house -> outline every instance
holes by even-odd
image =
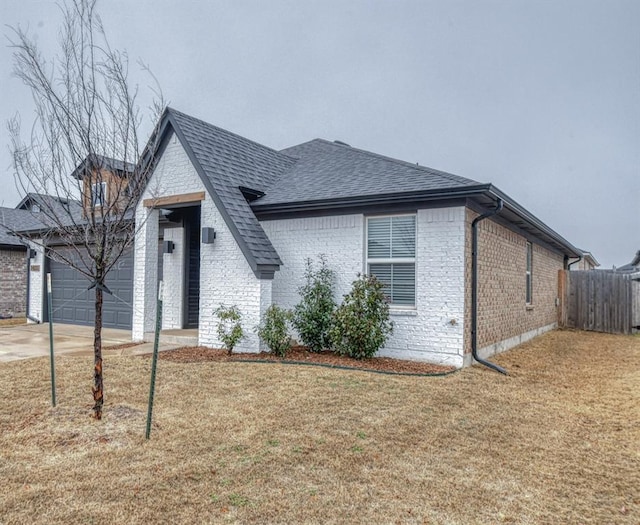
[[[27,273],[25,269],[29,263],[29,253],[26,244],[10,233],[11,229],[25,226],[30,227],[32,223],[32,217],[29,211],[10,208],[0,207],[0,318],[25,316],[27,311],[26,305],[27,289]]]
[[[132,166],[116,160],[100,156],[94,156],[90,163],[86,158],[69,176],[78,180],[81,189],[78,200],[44,195],[28,194],[18,206],[29,209],[34,218],[42,217],[28,227],[17,228],[32,250],[32,258],[27,277],[30,284],[28,302],[29,318],[35,322],[46,322],[51,318],[54,322],[85,325],[93,325],[95,318],[95,292],[88,276],[69,265],[67,261],[72,260],[81,267],[93,264],[86,250],[83,225],[93,218],[98,222],[103,220],[103,215],[111,212],[122,206],[118,211],[132,205],[125,202],[129,189],[127,182]],[[133,253],[129,248],[122,255],[107,276],[106,285],[113,294],[105,294],[103,304],[103,327],[131,330],[133,277]],[[79,245],[71,246],[57,234],[60,225],[79,234]],[[44,276],[51,273],[52,293],[52,312],[48,311]],[[126,221],[133,222],[133,213],[129,213]]]
[[[25,239],[18,236],[15,232],[39,232],[49,229],[46,218],[41,212],[44,207],[61,211],[70,206],[77,206],[77,203],[55,196],[33,193],[28,193],[15,208],[0,208],[0,316],[25,316],[36,323],[41,321],[43,295],[42,291],[34,291],[33,286],[42,288],[44,281],[41,276],[45,259]],[[35,298],[32,310],[28,296]]]
[[[266,309],[272,302],[291,309],[297,302],[306,259],[323,253],[336,273],[336,299],[347,293],[358,273],[374,273],[385,283],[395,329],[380,355],[462,366],[472,363],[472,349],[480,359],[506,349],[557,326],[557,273],[584,253],[494,186],[358,149],[345,144],[318,139],[277,151],[170,108],[163,115],[154,140],[154,168],[136,211],[137,233],[134,252],[132,339],[137,342],[151,337],[154,327],[158,273],[164,273],[162,329],[196,328],[199,345],[219,348],[214,311],[220,304],[239,306],[246,335],[237,350],[258,351],[262,346],[252,328],[257,325]],[[164,252],[159,254],[158,241],[163,230]]]

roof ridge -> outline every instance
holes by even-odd
[[[251,143],[262,148],[270,151],[279,155],[284,155],[292,160],[296,160],[276,149],[253,140],[221,127],[217,126],[199,118],[190,115],[174,108],[167,106],[166,111],[173,114],[177,114],[192,120],[197,121],[207,126],[223,132],[249,143]]]
[[[314,142],[320,142],[338,148],[346,148],[368,156],[399,164],[434,175],[438,175],[455,182],[460,182],[460,178],[477,185],[479,182],[469,178],[435,169],[427,166],[423,166],[399,159],[348,145],[336,143],[336,142],[321,138],[318,138],[289,147],[293,148]]]

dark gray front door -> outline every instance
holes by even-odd
[[[187,240],[186,261],[186,318],[184,324],[185,328],[197,328],[199,323],[199,305],[200,281],[200,207],[190,208],[185,215],[186,235]]]
[[[67,265],[61,262],[50,260],[50,272],[52,276],[52,290],[53,318],[54,322],[87,325],[93,325],[95,313],[95,290],[86,290],[90,284],[89,280],[83,275]],[[110,328],[132,329],[132,310],[131,306],[133,297],[133,253],[129,251],[123,255],[107,277],[106,284],[113,294],[122,300],[118,300],[114,297],[104,294],[103,311],[103,326]]]

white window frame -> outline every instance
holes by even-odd
[[[525,302],[527,306],[533,305],[533,244],[527,241],[526,246],[525,259],[526,257],[525,266]]]
[[[389,308],[395,310],[415,310],[417,305],[417,299],[418,295],[416,254],[417,250],[418,224],[416,211],[409,213],[401,213],[365,216],[365,244],[364,242],[365,274],[370,275],[370,264],[414,264],[414,305],[393,303],[389,296]],[[414,217],[415,224],[414,257],[405,257],[373,258],[369,258],[369,219],[375,219],[398,217]]]
[[[107,188],[107,182],[105,181],[100,182],[92,183],[91,188],[91,206],[94,208],[101,208],[106,206]],[[101,193],[98,193],[97,188],[99,185],[101,188]]]

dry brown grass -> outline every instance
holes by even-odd
[[[49,408],[47,359],[0,364],[0,523],[554,523],[640,523],[640,338],[555,331],[494,359],[512,373],[508,378],[478,366],[446,377],[410,377],[277,364],[160,362],[152,441],[143,441],[150,360],[131,356],[105,360],[106,404],[103,422],[89,419],[91,358],[61,357],[58,361],[58,408]]]
[[[27,320],[23,317],[18,317],[20,318],[0,319],[0,327],[6,327],[22,325],[26,324]]]

